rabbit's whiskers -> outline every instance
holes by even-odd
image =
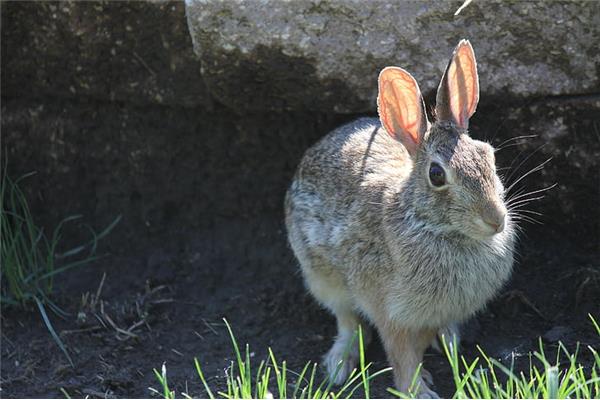
[[[552,156],[540,164],[535,167],[531,169],[520,177],[507,188],[506,191],[508,193],[521,181],[526,177],[530,175],[535,172],[542,170],[546,164],[552,160]],[[507,179],[510,179],[510,175],[509,178]]]
[[[501,143],[495,148],[495,152],[498,152],[506,148],[521,144],[523,143],[517,142],[517,141],[521,139],[529,139],[534,138],[539,136],[537,135],[522,135],[516,137],[510,138]],[[514,143],[510,144],[512,143],[510,142],[516,142]]]
[[[545,192],[557,186],[557,182],[544,188],[528,191],[522,187],[511,193],[517,186],[521,182],[528,176],[543,169],[552,159],[552,156],[523,174],[517,179],[506,189],[506,193],[510,193],[506,201],[506,206],[511,220],[515,222],[528,222],[534,224],[543,224],[537,217],[543,216],[543,214],[533,210],[525,209],[528,204],[545,198]],[[536,153],[544,147],[545,144],[540,146],[519,163],[519,164],[509,175],[506,180],[509,181],[524,163],[532,157]],[[509,170],[519,157],[518,155],[511,164]]]
[[[513,221],[519,222],[522,221],[529,222],[533,224],[539,225],[543,224],[538,220],[527,216],[519,215],[510,216]]]
[[[528,220],[533,221],[540,223],[540,221],[536,218],[533,216],[540,217],[544,215],[540,213],[535,211],[522,209],[511,209],[507,212],[511,218],[511,220],[520,219]]]
[[[539,216],[543,216],[543,214],[536,211],[524,209],[520,209],[516,208],[517,209],[511,209],[511,210],[514,214],[514,215],[522,213],[531,214]]]
[[[557,182],[547,187],[541,189],[535,190],[525,193],[523,193],[523,189],[518,192],[515,193],[509,197],[506,201],[507,205],[510,205],[514,203],[514,202],[527,197],[533,195],[545,192],[557,186]]]
[[[539,196],[531,198],[523,199],[509,203],[507,205],[508,208],[512,208],[519,205],[524,205],[536,200],[540,200],[544,198],[545,196],[543,195],[541,196]]]
[[[516,222],[523,221],[535,224],[542,224],[539,220],[532,216],[543,216],[543,214],[536,211],[525,209],[524,207],[530,203],[537,200],[543,199],[545,195],[538,196],[527,198],[526,197],[550,190],[558,184],[554,184],[545,188],[514,196],[507,203],[508,213],[511,219]]]
[[[506,181],[509,182],[513,178],[514,174],[518,172],[521,167],[534,155],[547,145],[547,143],[544,143],[538,147],[526,157],[513,169],[514,164],[519,158],[523,152],[523,151],[518,154],[513,160],[510,165],[508,169],[513,171],[507,176]]]

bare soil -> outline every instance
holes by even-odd
[[[225,372],[233,358],[233,350],[222,319],[227,318],[241,344],[249,343],[256,363],[266,357],[268,346],[296,372],[309,360],[319,361],[336,335],[334,319],[307,294],[292,253],[287,244],[283,222],[283,193],[304,150],[329,130],[352,117],[295,113],[240,116],[218,106],[212,111],[158,107],[136,108],[125,104],[88,101],[46,101],[3,99],[2,118],[3,148],[14,176],[35,169],[39,173],[26,184],[38,220],[49,228],[66,215],[82,213],[86,222],[99,229],[120,213],[125,218],[110,236],[102,241],[98,251],[107,257],[61,277],[55,301],[71,314],[67,319],[51,318],[76,364],[71,368],[46,329],[37,311],[2,307],[1,397],[63,397],[62,388],[74,397],[149,397],[158,385],[152,370],[166,364],[170,384],[179,396],[184,391],[196,396],[206,396],[194,369],[193,358],[198,357],[212,385],[223,389]],[[517,369],[529,365],[528,353],[537,350],[540,335],[549,353],[555,351],[560,339],[571,349],[581,342],[581,362],[592,365],[585,345],[600,347],[600,341],[587,316],[590,312],[600,320],[600,265],[596,222],[588,220],[598,200],[593,181],[579,184],[580,192],[572,192],[577,209],[566,216],[554,196],[536,206],[545,213],[542,226],[524,226],[513,280],[491,304],[464,328],[463,353],[469,358],[477,355],[476,344],[508,364],[514,356]],[[503,107],[490,105],[478,111],[489,119],[474,120],[473,135],[490,139],[495,144],[521,133],[520,127],[532,121],[510,121]],[[431,352],[424,363],[433,374],[439,394],[452,395],[451,373],[444,357]],[[366,354],[377,370],[388,366],[381,345],[376,339]],[[374,382],[373,396],[389,397],[390,374]],[[65,239],[65,248],[84,239],[87,231],[74,227]],[[499,165],[509,165],[520,149],[514,147],[499,157]],[[560,179],[568,172],[559,172],[566,161],[558,156],[558,172],[549,179]],[[597,115],[586,111],[577,123],[595,120]],[[531,189],[542,187],[535,177],[525,182]],[[544,158],[536,155],[526,164],[531,167]]]

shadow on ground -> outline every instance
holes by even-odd
[[[67,320],[53,319],[77,366],[71,368],[49,335],[36,311],[2,310],[2,397],[62,397],[61,387],[72,396],[150,397],[149,387],[159,388],[152,370],[166,363],[170,384],[177,394],[186,391],[195,396],[206,396],[193,367],[193,357],[198,357],[212,385],[220,389],[234,353],[221,318],[229,320],[240,343],[249,343],[256,362],[265,358],[268,346],[296,372],[309,360],[319,361],[335,336],[335,321],[306,294],[294,258],[286,242],[282,211],[283,195],[303,151],[332,128],[355,117],[298,113],[237,115],[217,105],[212,111],[156,106],[137,107],[88,99],[46,101],[3,98],[2,115],[3,150],[13,177],[35,169],[38,173],[24,183],[35,213],[48,228],[67,215],[83,213],[85,221],[100,229],[122,213],[123,221],[98,249],[105,257],[86,268],[64,275],[59,283],[58,303],[72,314]],[[541,226],[524,226],[515,273],[509,285],[489,307],[465,327],[463,350],[468,357],[477,356],[476,345],[508,363],[514,355],[517,367],[528,366],[528,352],[538,349],[538,336],[545,335],[546,349],[556,349],[559,338],[573,349],[576,343],[600,345],[586,314],[598,314],[600,273],[598,251],[598,188],[591,177],[595,166],[582,157],[576,181],[566,155],[554,154],[552,170],[523,180],[525,187],[535,189],[558,180],[559,186],[545,200],[530,207],[544,212]],[[484,103],[473,122],[472,134],[498,144],[510,137],[532,133],[541,135],[497,153],[499,165],[515,168],[517,177],[548,157],[543,150],[534,151],[545,141],[544,120],[550,112],[559,112],[572,135],[597,128],[598,108],[586,101],[572,105],[524,104],[508,107]],[[441,394],[451,395],[451,375],[444,358],[431,352],[425,361]],[[381,345],[376,341],[367,351],[377,370],[387,366]],[[374,384],[373,396],[385,397],[392,378],[386,375]],[[598,142],[571,145],[570,154],[599,152]],[[64,244],[81,241],[82,230],[74,225]],[[588,355],[582,350],[582,362],[592,363]]]

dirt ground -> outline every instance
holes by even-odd
[[[41,222],[50,227],[66,215],[77,213],[98,230],[120,213],[124,220],[100,245],[101,260],[61,277],[56,302],[71,314],[66,320],[51,318],[76,364],[72,369],[48,333],[37,311],[2,308],[1,397],[63,397],[60,387],[74,397],[149,397],[158,384],[151,370],[166,363],[170,385],[179,397],[182,391],[201,397],[206,395],[194,370],[193,357],[198,357],[212,385],[223,389],[225,371],[234,355],[222,318],[228,319],[240,344],[249,343],[256,362],[265,358],[268,346],[296,372],[309,360],[318,361],[331,344],[335,331],[335,321],[306,294],[295,260],[287,244],[283,222],[283,193],[304,150],[330,129],[355,116],[306,115],[301,113],[239,116],[217,106],[212,112],[161,107],[139,109],[115,103],[8,101],[2,106],[3,147],[14,175],[33,170],[39,171],[26,187]],[[600,342],[586,314],[593,313],[600,321],[600,262],[598,253],[596,177],[573,186],[567,184],[537,206],[545,212],[542,226],[525,225],[513,278],[497,299],[464,328],[463,354],[474,357],[479,343],[488,353],[508,363],[514,355],[518,369],[529,364],[528,352],[538,350],[538,337],[543,335],[546,350],[555,351],[559,338],[571,349],[580,341],[582,363],[592,365],[585,344],[600,347]],[[490,139],[495,145],[521,132],[521,127],[532,123],[523,116],[515,120],[507,117],[515,111],[489,105],[478,110],[485,118],[473,120],[473,135]],[[424,364],[433,374],[439,394],[451,396],[451,375],[444,357],[430,352]],[[375,340],[366,353],[376,370],[387,366],[382,346]],[[558,156],[552,174],[543,179],[568,181],[567,160]],[[574,114],[573,131],[597,120],[597,111]],[[374,382],[373,396],[389,398],[390,374]],[[498,158],[501,165],[508,166],[521,149],[514,147]],[[81,241],[85,231],[73,228],[64,246]],[[541,188],[545,182],[536,177],[525,181],[532,188]],[[565,214],[563,198],[572,199],[575,212]],[[525,163],[530,167],[544,158],[540,153]],[[535,141],[524,148],[528,154],[539,145]],[[583,161],[585,174],[595,170]]]

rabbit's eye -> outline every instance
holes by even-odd
[[[446,181],[444,169],[437,163],[433,162],[430,166],[429,171],[429,178],[432,185],[436,187],[440,187],[444,185],[445,185]]]

